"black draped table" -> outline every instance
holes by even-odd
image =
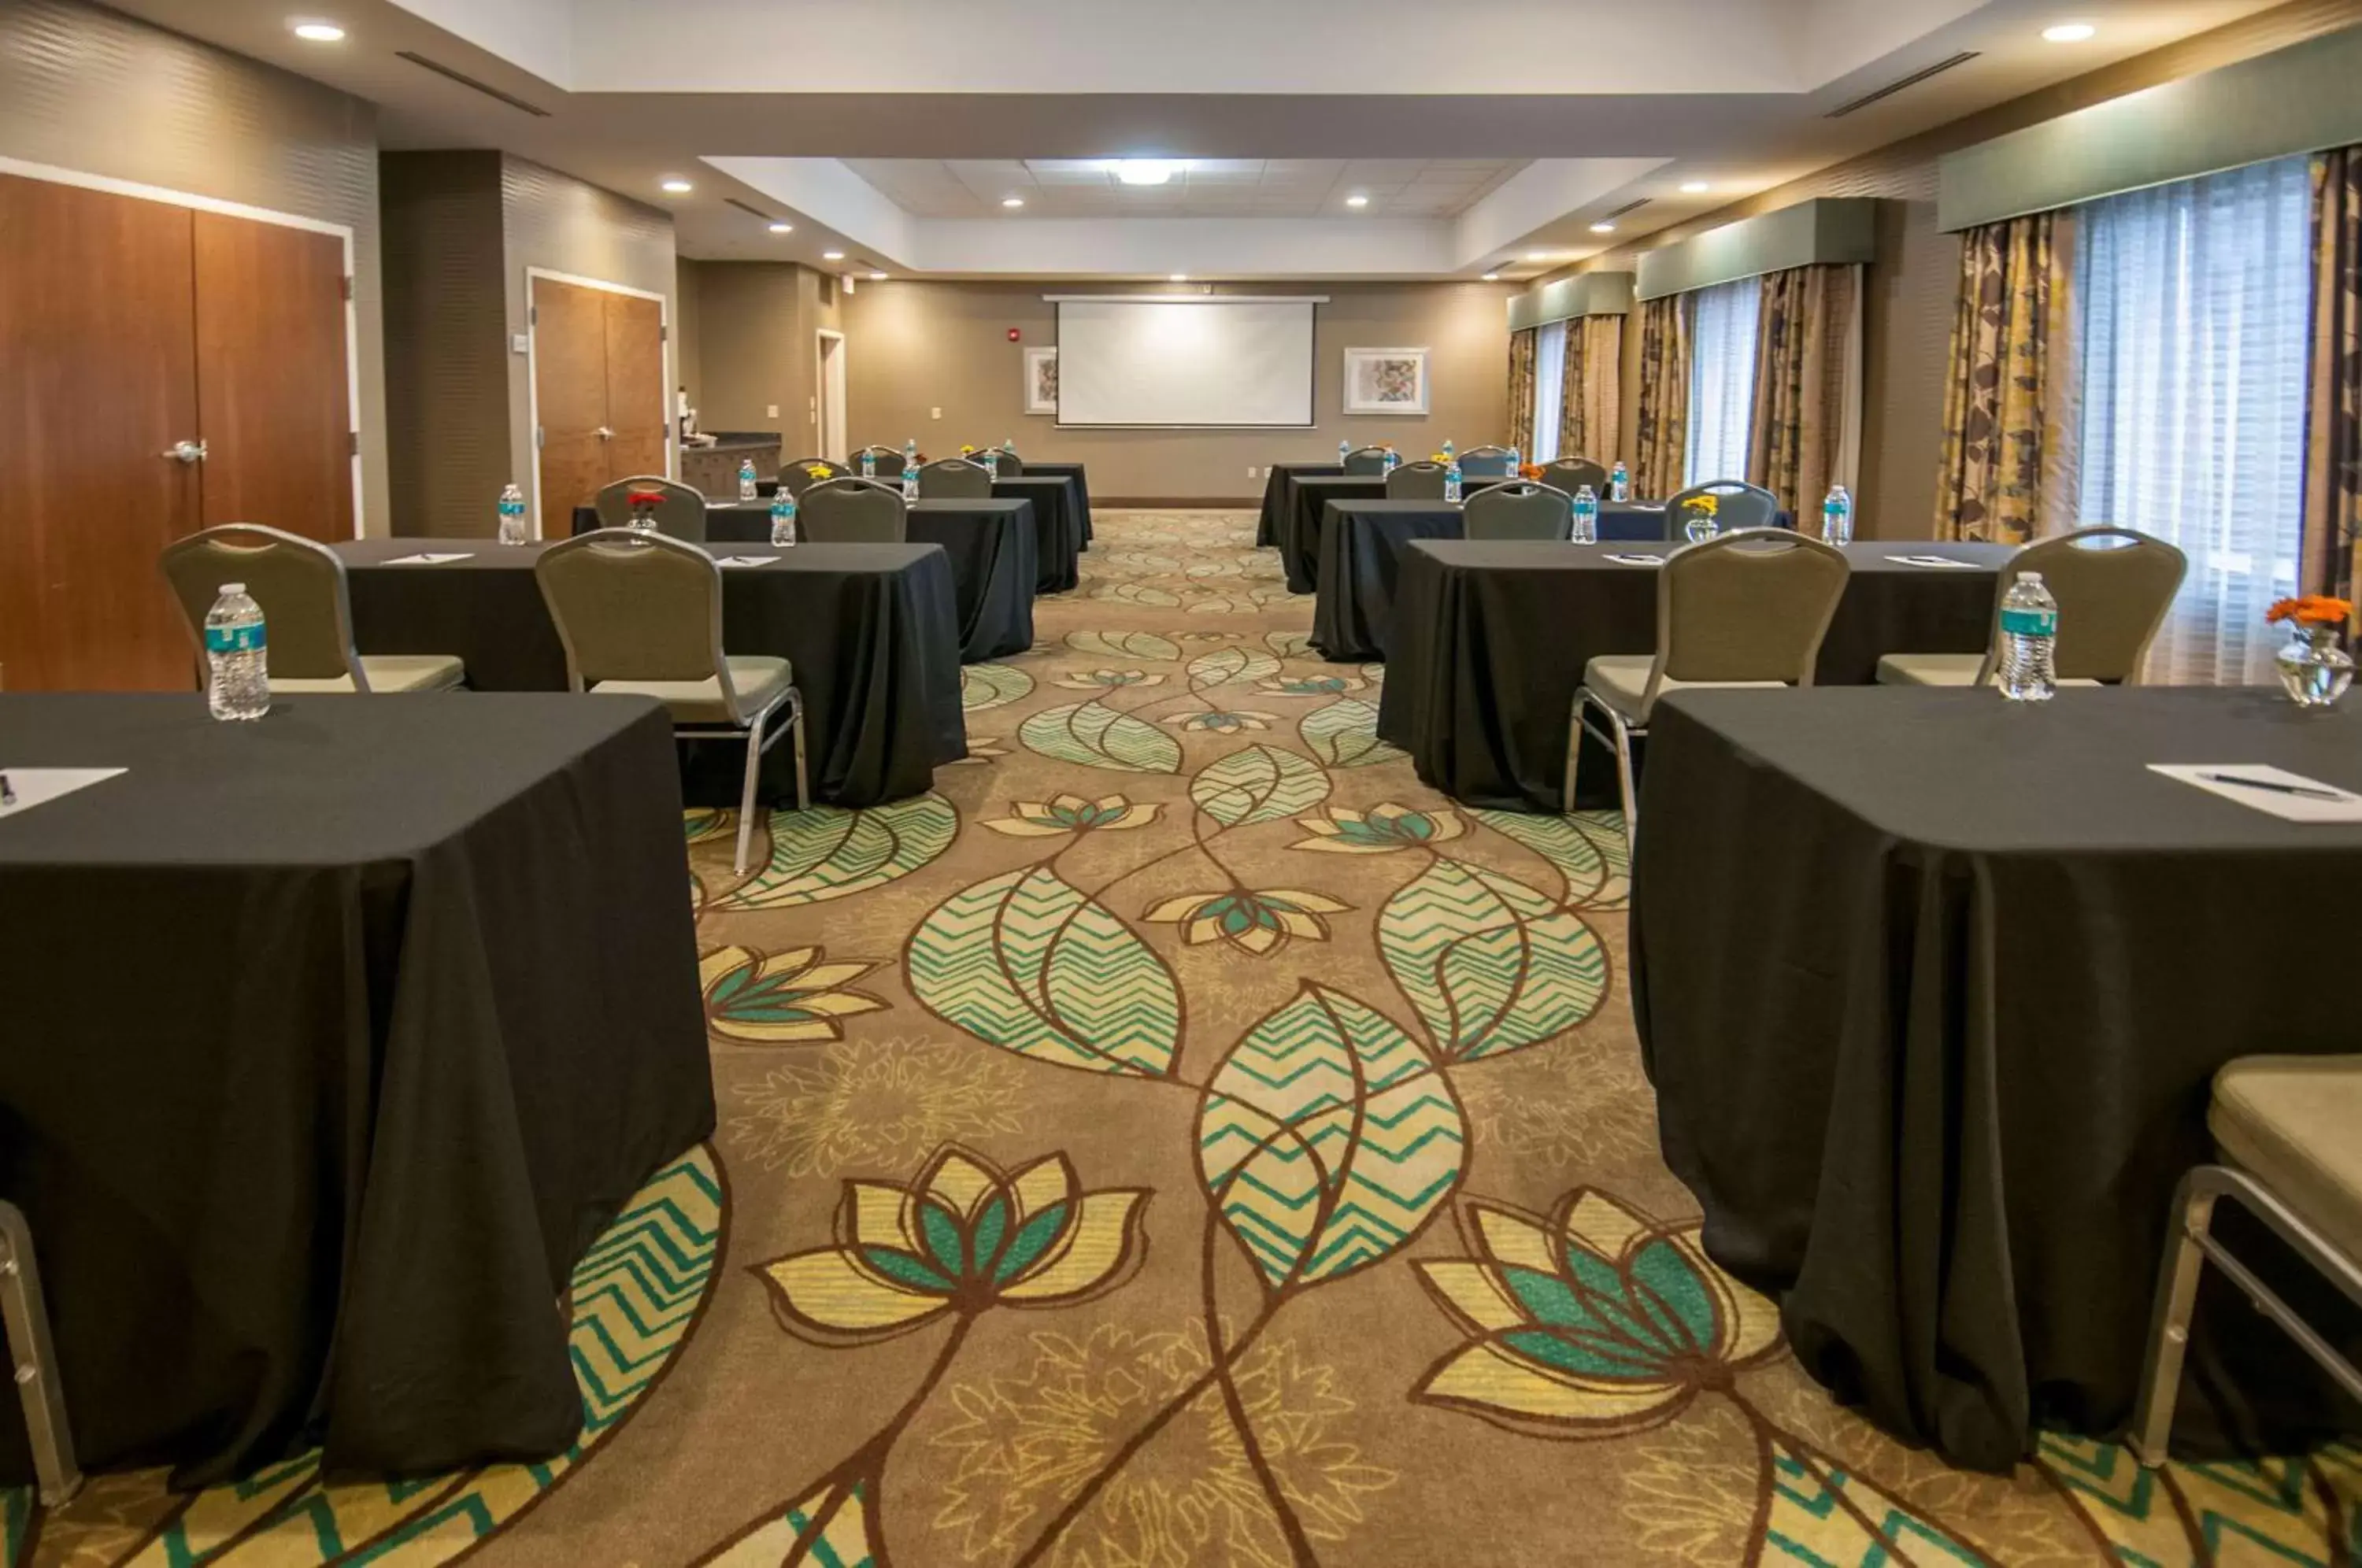
[[[944,550],[931,545],[800,545],[785,550],[742,543],[729,553],[765,557],[770,565],[723,569],[725,652],[789,658],[805,705],[811,781],[814,801],[847,806],[872,805],[928,790],[935,767],[965,756],[955,585]],[[565,690],[565,657],[532,570],[542,546],[504,547],[488,540],[378,539],[332,546],[348,566],[358,646],[363,653],[447,653],[464,660],[469,686],[478,690]],[[743,750],[729,743],[696,743],[690,784],[698,801],[734,805]],[[792,801],[791,746],[783,741],[764,758],[763,790],[770,801]],[[463,559],[431,566],[390,564],[423,550],[468,552]]]
[[[1560,808],[1574,696],[1591,657],[1653,653],[1656,646],[1657,568],[1615,563],[1611,554],[1641,553],[1644,547],[1460,540],[1411,541],[1403,553],[1378,726],[1379,736],[1410,753],[1420,778],[1474,807],[1555,812]],[[2006,545],[1888,543],[1846,546],[1853,573],[1822,646],[1815,679],[1826,685],[1869,684],[1881,657],[1893,652],[1976,652],[1987,645],[1998,570],[2014,551]],[[1938,555],[1972,563],[1976,569],[1912,567],[1888,558],[1905,554]],[[1593,800],[1613,802],[1612,767],[1592,765],[1584,774],[1600,787]]]
[[[1021,458],[1022,465],[1021,476],[1032,476],[1062,478],[1070,480],[1069,494],[1079,520],[1081,546],[1086,551],[1095,537],[1086,465],[1079,462],[1037,461]]]
[[[1293,512],[1295,481],[1301,478],[1320,476],[1338,477],[1344,473],[1341,462],[1286,462],[1272,465],[1267,471],[1255,542],[1258,547],[1276,546],[1281,542],[1286,520]]]
[[[1078,558],[1087,543],[1087,513],[1079,475],[1064,475],[1029,470],[1023,474],[993,480],[993,497],[1004,500],[1027,500],[1032,503],[1039,525],[1038,586],[1042,592],[1065,591],[1079,584]]]
[[[1347,476],[1341,474],[1309,475],[1291,480],[1292,504],[1283,518],[1279,547],[1287,587],[1292,593],[1311,593],[1316,590],[1327,514],[1332,503],[1386,500],[1386,481],[1382,476]],[[1463,495],[1509,480],[1495,478],[1463,479]]]
[[[317,1439],[330,1468],[415,1473],[498,1458],[548,1458],[574,1441],[583,1413],[557,1301],[579,1256],[646,1177],[715,1126],[670,723],[643,699],[449,694],[281,699],[255,723],[215,723],[198,695],[0,695],[0,767],[124,767],[124,774],[0,820],[0,1198],[24,1208],[36,1237],[75,1440],[89,1466],[174,1463],[176,1486],[213,1483]],[[30,1473],[14,1398],[0,1403],[0,1483]]]
[[[2306,715],[2271,690],[2065,689],[2047,705],[2013,705],[1989,690],[1895,689],[1675,693],[1657,706],[1634,864],[1633,994],[1669,1164],[1702,1202],[1711,1255],[1781,1299],[1786,1333],[1808,1371],[1893,1430],[1970,1465],[2000,1469],[2022,1454],[2036,1425],[2109,1434],[2131,1414],[2174,1184],[2212,1152],[2204,1121],[2213,1073],[2245,1054],[2362,1052],[2362,1018],[2330,994],[2353,967],[2350,921],[2311,917],[2312,895],[2362,880],[2362,825],[2294,825],[2147,770],[2147,763],[2276,766],[2348,789],[2362,789],[2362,709]],[[2329,1384],[2233,1292],[2202,1304],[2198,1328],[2229,1361],[2268,1355],[2277,1366],[2227,1381],[2250,1406],[2305,1397]],[[2282,1452],[2321,1433],[2267,1411],[2249,1430]]]
[[[1332,661],[1354,662],[1385,659],[1402,548],[1413,539],[1463,537],[1462,507],[1440,501],[1379,500],[1330,501],[1319,530],[1313,646]],[[1597,526],[1603,542],[1652,542],[1666,539],[1666,516],[1662,504],[1602,502]]]
[[[1033,505],[1028,500],[921,500],[907,508],[907,543],[942,546],[952,566],[962,662],[975,663],[1028,650],[1033,643],[1032,602],[1036,591],[1038,534]],[[709,506],[706,514],[707,541],[716,555],[734,554],[741,544],[767,544],[771,526],[768,500]],[[595,508],[578,507],[572,519],[576,535],[600,527]]]

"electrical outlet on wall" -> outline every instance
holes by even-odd
[[[931,412],[931,420],[939,421],[943,418],[943,411],[941,407],[932,407]]]
[[[1251,480],[1258,477],[1257,467],[1252,464],[1247,467],[1247,477]]]
[[[766,418],[776,419],[779,416],[779,406],[776,404],[767,404]]]

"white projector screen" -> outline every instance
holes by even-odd
[[[1058,425],[1065,426],[1242,427],[1310,427],[1314,421],[1314,301],[1220,297],[1164,297],[1058,298]]]

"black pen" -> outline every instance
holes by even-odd
[[[17,796],[4,770],[0,770],[0,806],[14,806],[17,802]]]
[[[2236,787],[2258,790],[2312,799],[2342,801],[2350,798],[2347,794],[2338,791],[2229,775],[2210,773],[2199,775],[2207,781]]]

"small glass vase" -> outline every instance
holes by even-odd
[[[2324,711],[2334,706],[2354,679],[2355,661],[2338,644],[2340,628],[2333,625],[2298,626],[2289,644],[2276,655],[2278,673],[2290,699],[2300,707]]]
[[[1698,543],[1716,537],[1719,532],[1718,521],[1713,513],[1693,511],[1686,513],[1683,527],[1684,537],[1691,543]]]

